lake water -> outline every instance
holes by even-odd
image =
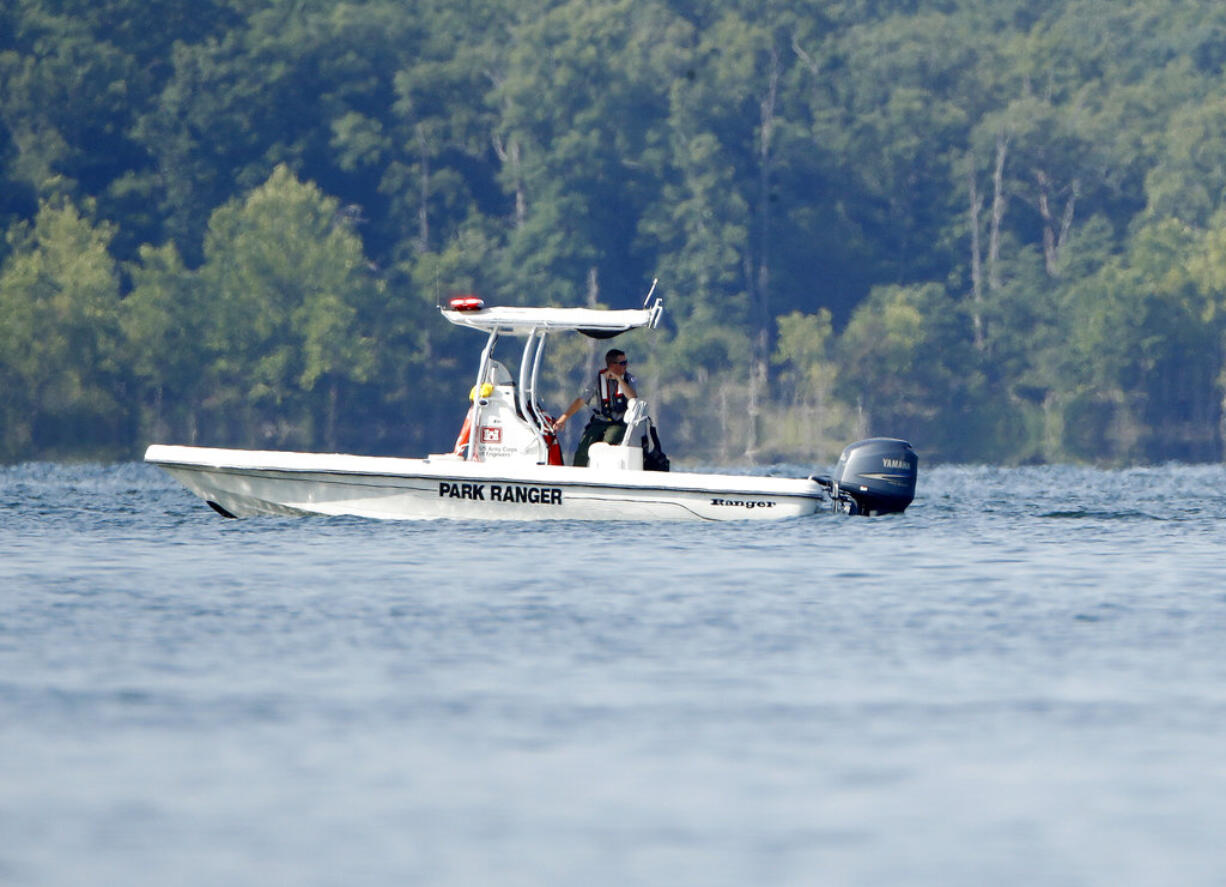
[[[821,516],[762,525],[381,523],[352,519],[222,519],[160,472],[143,466],[38,466],[0,469],[0,883],[7,885],[1016,885],[1223,885],[1226,874],[1226,469],[1178,466],[1125,470],[922,468],[918,498],[906,515],[871,520]]]

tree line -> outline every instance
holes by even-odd
[[[664,329],[623,339],[673,455],[693,461],[827,460],[855,436],[907,436],[928,460],[1007,462],[1217,460],[1222,457],[1226,311],[1226,7],[1206,0],[947,0],[882,4],[865,0],[129,0],[13,0],[0,14],[0,460],[136,457],[148,441],[412,454],[449,448],[464,413],[480,339],[441,320],[435,307],[453,293],[475,293],[496,304],[637,306],[656,276],[667,307]],[[597,364],[598,347],[575,339],[553,349],[546,394],[559,411]]]

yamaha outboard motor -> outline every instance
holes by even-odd
[[[836,510],[855,515],[877,515],[903,512],[913,500],[917,479],[917,455],[907,441],[889,438],[874,438],[853,443],[845,448],[836,467],[833,477],[815,477],[816,481],[826,487]]]

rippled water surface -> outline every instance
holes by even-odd
[[[25,466],[0,470],[0,883],[8,885],[545,885],[905,885],[1205,885],[1226,883],[1226,478],[1221,467],[1164,466],[1140,470],[923,468],[918,500],[904,516],[868,520],[821,516],[762,525],[382,523],[351,519],[221,519],[167,477],[145,466]]]

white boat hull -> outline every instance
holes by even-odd
[[[583,520],[772,520],[806,515],[831,508],[822,487],[812,479],[610,470],[561,466],[471,462],[445,457],[413,459],[155,445],[148,448],[144,460],[162,468],[225,515],[240,517],[260,515],[350,515],[376,519]]]

